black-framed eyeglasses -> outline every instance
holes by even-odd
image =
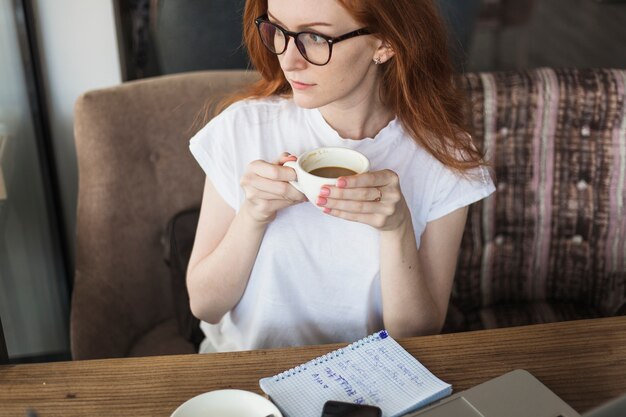
[[[326,65],[331,59],[333,45],[344,40],[363,35],[372,34],[367,28],[363,28],[355,30],[337,37],[330,37],[318,33],[305,31],[301,32],[291,32],[271,22],[267,18],[266,14],[255,19],[255,23],[257,27],[261,40],[267,49],[274,54],[279,55],[285,52],[290,37],[294,39],[295,45],[303,57],[312,64],[320,66]]]

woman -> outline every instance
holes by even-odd
[[[187,277],[192,312],[201,319],[206,338],[199,351],[222,351],[352,341],[385,327],[395,338],[439,332],[444,322],[468,205],[490,194],[495,189],[469,136],[462,129],[462,107],[446,52],[445,32],[432,1],[317,0],[248,0],[244,12],[244,36],[252,62],[263,79],[207,125],[191,140],[190,148],[207,174],[199,223]],[[318,200],[305,203],[305,197],[288,183],[296,178],[294,170],[281,164],[319,146],[341,146],[359,150],[371,160],[371,172],[340,178],[336,186],[321,187]]]

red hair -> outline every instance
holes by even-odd
[[[414,140],[443,164],[458,171],[464,171],[481,165],[483,156],[474,146],[464,127],[464,97],[455,83],[453,66],[448,53],[447,37],[444,24],[435,5],[432,0],[338,0],[359,23],[368,28],[390,46],[396,54],[381,66],[381,99],[392,110]],[[229,98],[226,104],[250,97],[260,98],[276,95],[291,96],[291,88],[280,67],[278,59],[264,47],[258,35],[253,19],[267,13],[267,0],[246,0],[243,18],[243,37],[252,63],[262,78],[247,89]]]

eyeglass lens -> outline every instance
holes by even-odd
[[[329,61],[330,53],[330,46],[327,40],[321,36],[317,34],[309,32],[301,32],[296,36],[295,41],[296,45],[302,56],[310,62],[316,64],[324,64]],[[272,52],[279,55],[283,53],[286,49],[288,39],[288,35],[283,32],[280,28],[268,22],[261,22],[259,26],[259,31],[264,45]]]

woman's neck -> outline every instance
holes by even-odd
[[[360,140],[366,138],[374,138],[390,121],[394,119],[395,114],[380,101],[377,89],[374,89],[372,96],[368,97],[348,103],[335,102],[319,108],[320,112],[328,124],[343,138],[347,139]]]

